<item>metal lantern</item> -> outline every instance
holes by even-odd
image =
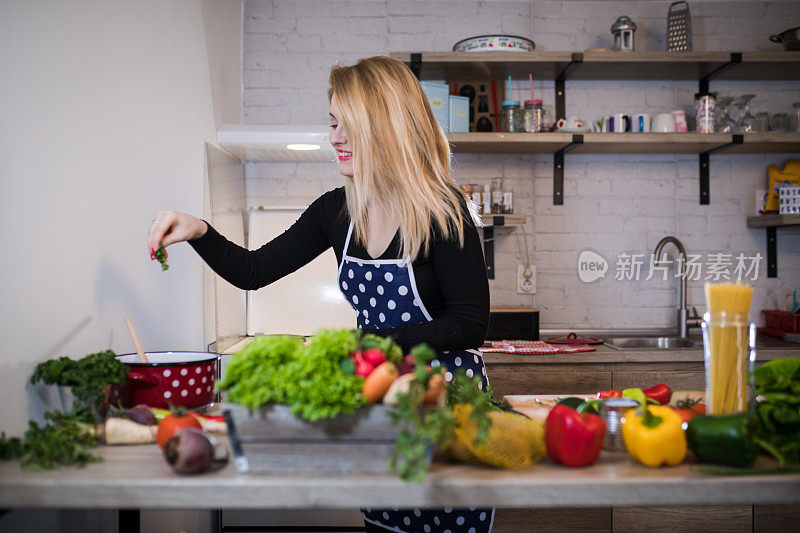
[[[611,27],[611,31],[613,36],[613,51],[634,51],[635,47],[634,42],[634,35],[637,28],[636,24],[627,16],[620,16]]]

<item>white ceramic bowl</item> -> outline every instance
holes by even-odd
[[[523,37],[508,35],[483,35],[464,39],[456,43],[453,47],[453,51],[460,52],[510,51],[521,52],[527,52],[531,51],[536,47],[532,40]]]

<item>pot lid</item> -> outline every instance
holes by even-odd
[[[637,27],[634,21],[630,17],[626,16],[620,16],[611,27],[611,32],[613,33],[618,31],[627,30],[631,30],[636,31]]]

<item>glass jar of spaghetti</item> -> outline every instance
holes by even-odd
[[[706,403],[707,413],[713,415],[723,415],[747,411],[753,398],[753,390],[752,373],[756,356],[755,342],[756,338],[755,324],[749,321],[747,312],[725,311],[708,311],[703,316],[702,328],[704,348]]]

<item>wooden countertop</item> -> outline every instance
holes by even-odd
[[[605,345],[596,345],[597,350],[593,352],[582,352],[571,354],[532,355],[521,355],[491,352],[483,354],[484,363],[529,364],[557,364],[580,363],[585,364],[600,363],[704,363],[703,349],[634,349],[618,350]],[[757,349],[757,361],[761,362],[779,358],[792,357],[800,357],[800,344],[790,347],[766,347]]]
[[[547,461],[524,469],[507,471],[435,462],[423,484],[407,484],[390,474],[319,477],[239,475],[231,462],[218,472],[196,476],[180,476],[172,473],[155,445],[101,447],[97,450],[106,460],[83,468],[65,468],[41,472],[24,472],[17,461],[0,463],[0,508],[46,507],[51,508],[155,508],[183,509],[214,508],[236,509],[399,507],[494,505],[505,507],[625,506],[658,505],[731,505],[800,503],[800,474],[763,476],[709,476],[692,473],[688,464],[667,468],[653,469],[636,464],[623,453],[604,452],[597,464],[589,468],[573,469],[554,465]]]

